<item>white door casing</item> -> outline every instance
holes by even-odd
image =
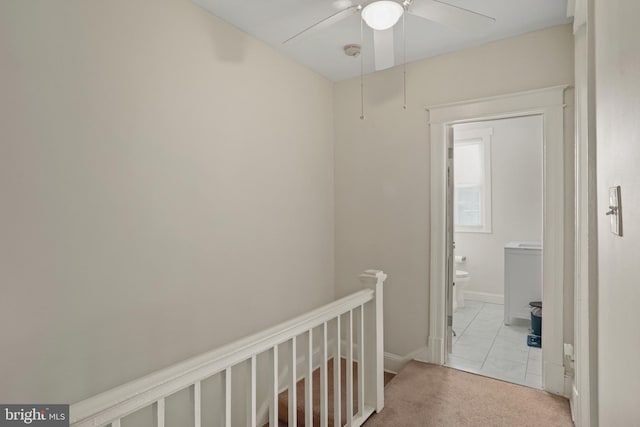
[[[445,355],[451,353],[452,349],[453,317],[453,289],[455,278],[454,239],[454,218],[453,211],[454,179],[454,161],[453,157],[454,145],[454,132],[453,127],[448,127],[446,139],[447,153],[447,161],[446,165],[447,169],[446,196],[447,205],[446,208],[446,247],[448,248],[446,256],[447,261],[446,270],[446,300],[445,309],[446,323],[445,344],[446,350]],[[447,362],[446,358],[443,363]]]
[[[575,374],[571,397],[571,407],[575,425],[581,427],[589,427],[598,425],[598,416],[597,327],[598,319],[597,282],[598,272],[597,225],[598,213],[597,208],[596,143],[595,86],[595,46],[593,4],[592,0],[577,0],[575,4],[574,17],[576,135],[576,203],[575,248],[574,346]]]
[[[447,165],[448,159],[447,132],[454,124],[537,114],[543,117],[543,324],[542,344],[543,364],[543,386],[546,391],[565,395],[563,304],[565,262],[564,257],[564,200],[565,196],[564,141],[564,95],[567,85],[553,87],[487,98],[426,107],[429,118],[431,153],[431,196],[430,289],[428,361],[438,364],[446,363],[447,339],[447,294],[446,290],[447,276]]]

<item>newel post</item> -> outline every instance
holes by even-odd
[[[388,275],[379,270],[367,270],[360,275],[360,280],[366,287],[374,291],[374,299],[364,306],[365,333],[364,346],[364,370],[365,374],[364,389],[365,405],[374,408],[376,412],[380,412],[384,406],[384,364],[383,313],[383,284]]]

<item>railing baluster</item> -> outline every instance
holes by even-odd
[[[364,347],[364,306],[361,304],[359,312],[358,348],[358,381],[357,393],[358,399],[358,414],[362,416],[364,413],[364,384],[365,380],[364,367],[365,362],[364,360],[365,356]]]
[[[336,318],[336,330],[333,361],[334,379],[334,426],[340,426],[341,422],[341,362],[342,358],[341,351],[341,317],[339,314]]]
[[[194,427],[201,427],[201,382],[199,381],[194,384]]]
[[[250,398],[249,411],[250,411],[248,419],[251,427],[256,427],[257,422],[256,417],[256,384],[257,380],[256,375],[256,355],[253,355],[250,360],[250,369],[251,373],[250,378]]]
[[[232,372],[231,367],[227,367],[225,371],[225,427],[231,427],[231,402],[232,398],[231,393],[231,380]]]
[[[307,377],[305,383],[305,417],[306,421],[305,425],[311,427],[313,426],[313,330],[309,329],[308,333],[307,350]]]
[[[321,427],[328,427],[328,387],[327,364],[327,324],[325,321],[322,325],[321,353],[320,372],[320,423]]]
[[[271,358],[270,362],[272,369],[272,384],[270,400],[270,416],[269,423],[270,427],[277,427],[279,422],[278,417],[278,405],[279,389],[278,380],[279,374],[278,349],[278,345],[275,345],[272,349],[271,354]]]
[[[288,426],[295,427],[297,424],[297,389],[296,385],[297,375],[297,359],[296,352],[297,340],[295,335],[290,341],[290,379],[288,397]]]
[[[160,399],[156,402],[156,411],[157,427],[165,427],[165,399],[164,398]]]
[[[347,341],[347,350],[346,373],[346,415],[347,423],[351,425],[353,417],[353,312],[351,309],[348,314]]]

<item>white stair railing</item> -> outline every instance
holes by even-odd
[[[304,353],[305,405],[305,425],[313,426],[313,360],[315,336],[319,333],[320,375],[320,426],[327,427],[330,415],[334,417],[334,426],[340,425],[342,412],[346,413],[347,426],[359,426],[374,412],[379,412],[384,407],[383,356],[383,283],[387,276],[382,271],[368,270],[359,276],[367,288],[274,327],[174,365],[72,405],[70,409],[70,427],[94,427],[103,426],[120,427],[122,419],[139,410],[154,406],[156,427],[165,427],[165,398],[188,388],[192,390],[194,427],[202,427],[202,382],[215,375],[222,375],[224,387],[224,402],[220,402],[224,412],[222,418],[226,427],[237,426],[232,413],[232,368],[248,362],[250,375],[248,395],[246,424],[252,427],[258,426],[257,401],[258,356],[264,353],[269,357],[267,376],[270,380],[268,401],[270,426],[278,426],[278,397],[284,386],[288,391],[288,426],[297,426],[296,382],[301,378],[297,373],[298,358],[296,341],[299,336],[307,336]],[[328,414],[328,358],[334,358],[334,414]],[[346,408],[341,408],[341,378],[340,359],[346,352]],[[357,410],[355,414],[353,408],[354,393],[353,362],[357,363]],[[280,384],[280,378],[283,356],[289,371],[287,384]],[[279,354],[279,346],[288,343],[288,355]],[[346,340],[341,343],[342,329],[345,329]],[[330,336],[333,336],[333,347],[330,352]],[[335,327],[330,332],[329,324]],[[358,357],[354,359],[354,349]]]

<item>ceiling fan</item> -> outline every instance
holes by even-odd
[[[363,4],[352,5],[306,28],[283,42],[288,43],[300,37],[331,26],[359,12],[363,21],[373,30],[375,69],[380,70],[392,67],[394,63],[394,49],[393,28],[406,13],[461,30],[476,32],[485,30],[495,22],[494,18],[466,9],[436,0],[374,0],[361,3]]]

